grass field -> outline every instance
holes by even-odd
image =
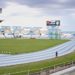
[[[50,59],[50,60],[44,60],[44,61],[40,61],[40,62],[28,63],[28,64],[20,64],[20,65],[16,65],[16,66],[2,67],[0,68],[0,75],[8,75],[8,73],[13,73],[9,75],[27,75],[26,73],[28,73],[28,69],[31,72],[39,71],[40,70],[41,71],[41,68],[48,68],[48,67],[52,67],[53,65],[60,64],[60,63],[64,63],[64,62],[67,63],[67,61],[72,61],[73,60],[75,61],[75,52],[68,54],[64,56],[58,57],[58,58]],[[20,73],[16,73],[16,72],[20,72]],[[63,65],[63,64],[62,65]],[[16,73],[16,74],[15,73]]]
[[[0,53],[1,53],[5,54],[3,53],[8,54],[15,54],[26,53],[38,51],[49,48],[50,47],[52,47],[65,42],[68,40],[57,40],[43,39],[0,39]]]

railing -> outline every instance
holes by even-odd
[[[49,75],[56,72],[69,68],[73,66],[75,66],[75,61],[69,61],[71,62],[66,62],[54,65],[46,68],[43,68],[39,71],[41,72],[38,72],[30,74],[28,75]]]
[[[48,67],[42,68],[39,69],[41,70],[31,70],[18,72],[12,73],[5,73],[0,75],[49,75],[56,72],[69,68],[73,66],[75,66],[75,60],[73,61],[69,61],[62,63],[54,65]],[[36,72],[35,73],[35,71],[36,71]]]

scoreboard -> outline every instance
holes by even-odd
[[[60,20],[57,20],[53,21],[46,21],[46,25],[49,26],[60,26]]]

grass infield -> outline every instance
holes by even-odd
[[[67,41],[69,40],[57,40],[43,39],[0,39],[0,53],[5,54],[15,54],[26,53],[39,51],[45,49],[58,45]]]

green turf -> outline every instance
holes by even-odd
[[[43,39],[0,39],[0,53],[4,53],[2,54],[6,53],[9,54],[7,53],[13,54],[26,53],[38,51],[49,48],[50,47],[52,47],[59,44],[66,42],[68,40],[57,40]]]
[[[43,69],[43,68],[48,68],[49,67],[52,68],[52,65],[57,65],[57,64],[64,63],[64,62],[67,63],[67,61],[71,61],[74,60],[75,61],[75,52],[68,54],[64,56],[62,56],[57,58],[51,59],[49,60],[40,61],[40,62],[28,63],[28,64],[20,64],[20,65],[16,65],[16,66],[2,67],[0,68],[0,75],[5,74],[8,75],[8,73],[13,73],[9,75],[27,75],[26,73],[28,73],[28,69],[30,72],[35,72],[35,71],[38,71],[41,70],[41,68]],[[20,73],[16,73],[16,72],[20,72]],[[63,65],[63,64],[62,64]],[[24,72],[23,72],[24,71]],[[16,74],[15,73],[16,73]]]

